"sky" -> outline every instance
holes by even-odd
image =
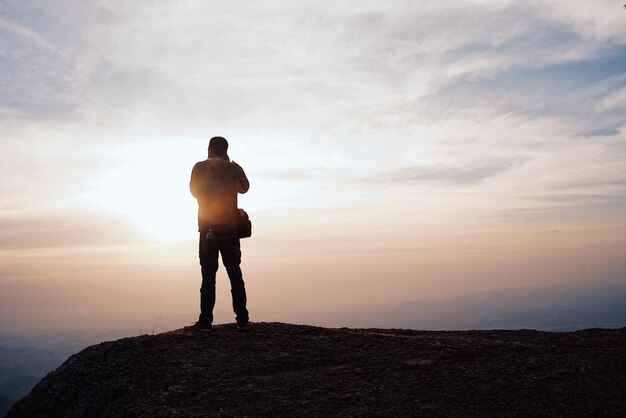
[[[245,168],[252,187],[239,201],[253,220],[253,237],[242,241],[243,263],[252,321],[306,318],[306,312],[356,309],[393,303],[446,298],[469,292],[522,286],[626,280],[626,9],[614,0],[440,1],[258,1],[0,1],[0,330],[26,330],[87,324],[109,317],[107,326],[136,326],[140,319],[198,312],[200,275],[197,257],[196,203],[187,189],[193,163],[205,159],[209,137],[220,135],[230,140],[229,156]],[[223,268],[218,272],[218,311],[230,311],[229,283]]]

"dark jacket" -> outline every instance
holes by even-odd
[[[244,171],[238,164],[219,158],[210,158],[206,160],[196,163],[192,170],[190,184],[191,194],[198,200],[198,226],[200,232],[206,232],[210,229],[219,234],[228,234],[236,231],[237,201],[237,193],[246,193],[249,188],[249,182]]]

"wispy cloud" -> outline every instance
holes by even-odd
[[[607,128],[601,128],[595,129],[588,131],[582,133],[582,135],[587,137],[602,136],[611,136],[616,135],[620,133],[620,130],[614,127],[609,127]]]
[[[530,198],[550,202],[559,202],[568,203],[573,205],[580,204],[594,204],[615,201],[622,201],[626,202],[626,196],[607,194],[565,194],[561,193],[559,194],[542,195],[534,196],[529,196]]]
[[[297,169],[283,169],[265,170],[253,172],[252,174],[254,178],[281,181],[297,181],[314,179],[314,178],[322,176],[328,173],[328,170],[324,168],[301,168]]]
[[[513,163],[509,161],[495,161],[491,162],[479,162],[469,166],[422,166],[406,167],[379,173],[367,179],[367,181],[386,183],[417,184],[431,182],[440,182],[458,184],[472,184],[505,172],[513,166]]]
[[[600,102],[596,106],[597,111],[609,111],[619,109],[624,109],[626,106],[626,86],[620,89],[609,94],[602,98]],[[622,58],[626,55],[626,50],[622,56]],[[626,80],[623,81],[626,83]]]
[[[59,212],[46,211],[42,212],[33,211],[29,214],[17,214],[11,217],[5,216],[0,219],[0,252],[9,250],[24,249],[57,248],[100,248],[104,246],[114,246],[134,244],[141,242],[146,242],[146,238],[137,227],[125,219],[97,211],[75,211],[71,214]]]
[[[29,28],[14,22],[0,15],[0,30],[5,30],[25,39],[41,48],[55,53],[64,58],[68,58],[66,54],[47,39],[35,31]]]

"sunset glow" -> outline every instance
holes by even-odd
[[[611,1],[463,1],[453,6],[439,1],[291,2],[145,2],[56,0],[47,2],[0,2],[0,53],[3,65],[0,87],[0,225],[0,326],[10,330],[73,319],[116,316],[112,323],[196,312],[200,274],[197,257],[197,204],[188,187],[192,166],[207,157],[208,138],[218,134],[230,140],[229,156],[245,169],[252,187],[238,202],[252,216],[253,236],[243,241],[243,265],[253,321],[298,319],[313,323],[316,314],[411,301],[447,298],[467,292],[550,284],[626,281],[626,14],[621,4]],[[229,288],[221,269],[217,309],[229,312]]]
[[[195,233],[197,204],[185,186],[189,181],[189,167],[202,157],[197,154],[191,143],[148,142],[123,146],[114,151],[120,166],[102,173],[84,199],[98,207],[129,219],[151,237],[160,241],[177,241],[193,239],[198,235]]]

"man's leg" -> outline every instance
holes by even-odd
[[[215,295],[216,273],[218,269],[218,250],[213,239],[206,239],[204,234],[200,233],[199,246],[199,256],[201,268],[202,280],[200,291],[201,296],[200,301],[200,314],[199,323],[210,325],[213,321],[213,311],[215,303]]]
[[[238,324],[243,325],[247,324],[249,320],[249,315],[246,306],[247,300],[245,287],[240,266],[241,260],[240,240],[237,238],[231,238],[223,241],[220,246],[220,250],[222,254],[222,259],[228,274],[231,285],[231,290],[234,314],[236,314],[236,320]]]

